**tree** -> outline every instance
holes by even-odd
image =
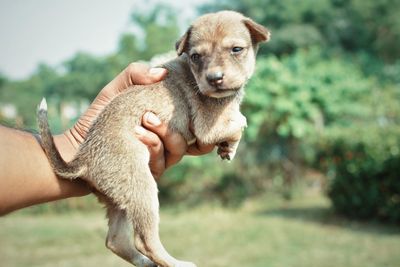
[[[126,66],[130,63],[134,61],[139,60],[141,56],[141,52],[139,46],[139,42],[138,38],[134,35],[130,33],[125,33],[120,37],[118,45],[118,49],[115,55],[115,58],[121,67]]]
[[[179,34],[179,29],[177,19],[178,14],[172,10],[169,6],[161,4],[155,7],[147,13],[134,12],[131,17],[133,23],[143,31],[144,35],[141,52],[141,59],[148,60],[155,55],[167,52],[173,49],[176,41],[178,40]]]
[[[4,75],[0,73],[0,96],[1,100],[3,98],[2,94],[6,83],[7,81],[6,77],[4,76],[2,76]]]
[[[394,62],[400,57],[400,21],[398,17],[400,10],[400,1],[392,0],[375,1],[371,0],[322,0],[318,1],[308,0],[299,1],[295,0],[270,0],[266,1],[260,0],[253,1],[245,0],[224,0],[205,5],[200,9],[201,13],[225,9],[234,9],[271,28],[272,34],[272,41],[268,50],[264,49],[260,52],[272,51],[277,54],[284,54],[292,51],[296,48],[302,48],[317,44],[330,49],[339,48],[352,52],[367,51],[373,56],[377,56],[388,62]]]

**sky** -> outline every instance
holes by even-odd
[[[136,9],[148,8],[159,2],[168,3],[178,10],[182,21],[190,21],[195,15],[195,6],[201,3],[207,2],[207,0],[175,0],[171,1],[157,0],[39,0],[0,0],[0,73],[11,79],[22,79],[29,76],[40,62],[56,66],[71,57],[78,51],[83,51],[98,55],[105,55],[115,50],[121,33],[130,31],[129,16]]]

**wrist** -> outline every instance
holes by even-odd
[[[72,129],[69,129],[62,134],[53,136],[54,142],[57,149],[64,161],[68,162],[72,160],[78,150],[80,144],[77,140],[72,132]],[[71,181],[61,179],[57,179],[61,189],[62,189],[60,193],[57,197],[57,199],[60,199],[72,197],[78,197],[86,195],[92,191],[90,189],[84,181],[80,179],[78,179]]]
[[[76,153],[79,147],[80,143],[72,132],[72,128],[67,130],[63,134],[57,135],[54,136],[54,142],[57,149],[64,161],[68,162],[72,160]]]

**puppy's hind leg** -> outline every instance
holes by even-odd
[[[127,208],[127,216],[133,221],[134,227],[134,242],[137,249],[158,265],[164,267],[196,267],[193,263],[176,260],[166,251],[161,242],[159,236],[159,205],[157,193],[158,192],[156,183],[148,167],[147,163],[145,163],[146,168],[141,167],[141,177],[136,177],[136,189],[132,198],[135,199],[131,207]]]
[[[133,241],[133,225],[128,219],[125,212],[119,209],[112,204],[108,204],[107,209],[107,216],[109,219],[109,230],[107,235],[106,244],[107,248],[108,248],[120,257],[138,267],[158,267],[153,262],[136,250]]]

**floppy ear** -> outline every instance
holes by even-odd
[[[192,27],[189,27],[189,28],[183,36],[176,42],[175,47],[175,48],[177,52],[178,56],[182,55],[182,53],[186,52],[188,48],[191,31]]]
[[[248,18],[247,18],[243,20],[243,22],[248,29],[249,31],[254,44],[258,44],[260,42],[268,42],[270,38],[270,33],[268,29],[261,25]]]

